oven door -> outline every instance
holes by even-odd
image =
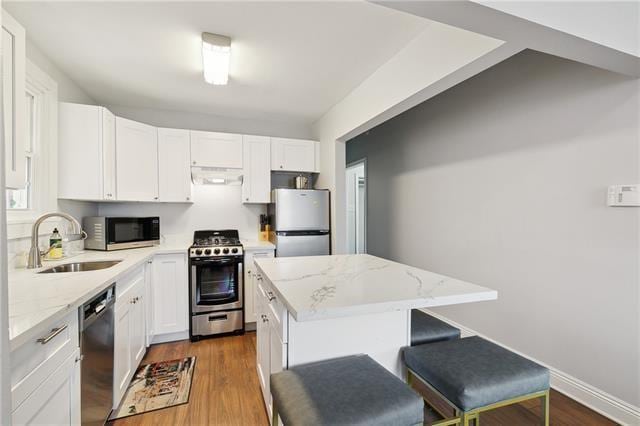
[[[197,258],[191,259],[191,314],[243,308],[243,281],[242,258],[223,257],[215,258]]]

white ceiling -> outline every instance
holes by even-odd
[[[105,104],[199,112],[234,117],[282,120],[310,123],[317,119],[421,32],[429,24],[428,20],[361,1],[344,2],[91,2],[38,2],[2,3],[4,7],[24,26],[30,39],[97,102]],[[210,86],[202,79],[200,34],[205,31],[232,37],[230,80],[228,86]]]

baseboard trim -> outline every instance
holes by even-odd
[[[155,344],[166,343],[176,341],[189,339],[189,330],[185,331],[179,332],[157,335],[154,335],[153,339],[151,344]]]
[[[425,312],[460,329],[463,337],[477,335],[548,368],[550,371],[551,387],[556,390],[610,419],[622,425],[640,425],[640,408],[627,403],[595,387],[538,360],[511,348],[499,342],[434,312],[424,309]]]

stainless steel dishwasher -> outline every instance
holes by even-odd
[[[114,348],[114,319],[115,285],[113,283],[110,287],[83,305],[80,312],[81,346],[82,359],[81,368],[81,421],[83,425],[103,425],[107,420],[113,406],[113,370]]]

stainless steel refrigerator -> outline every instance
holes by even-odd
[[[276,256],[280,257],[326,255],[330,254],[329,190],[274,189],[272,193],[271,203],[268,208],[270,222],[272,229],[270,239],[276,246]]]

